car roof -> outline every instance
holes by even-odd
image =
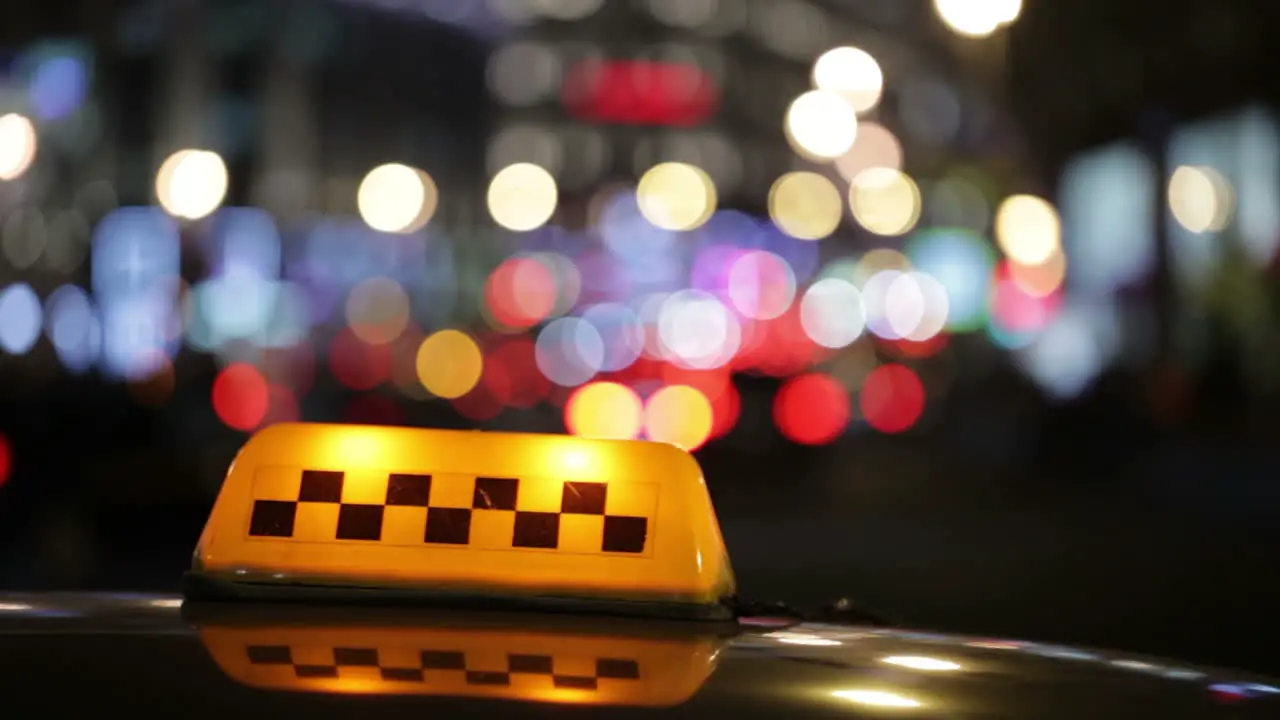
[[[1279,690],[1262,679],[1123,654],[898,630],[755,619],[740,623],[676,622],[550,614],[269,606],[185,606],[177,596],[37,594],[0,596],[0,632],[7,652],[0,654],[0,691],[10,712],[47,716],[128,708],[210,718],[246,714],[262,717],[409,717],[435,711],[534,717],[581,713],[596,717],[662,716],[847,717],[897,703],[936,716],[1079,718],[1132,717],[1135,710],[1164,717],[1274,717]]]

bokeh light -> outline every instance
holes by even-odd
[[[998,245],[1008,258],[1014,262],[1025,265],[1039,265],[1049,260],[1061,247],[1061,222],[1056,209],[1047,200],[1031,195],[1015,195],[1007,198],[1000,204],[995,217],[995,232]]]
[[[964,37],[981,38],[989,36],[1003,25],[1014,22],[1021,13],[1023,0],[934,0],[934,7],[938,16],[953,32]]]
[[[226,367],[217,375],[212,390],[212,404],[219,419],[230,428],[245,432],[251,431],[260,425],[267,415],[269,407],[269,386],[263,374],[254,366],[246,363],[236,363]]]
[[[898,364],[887,364],[873,370],[866,378],[860,393],[860,403],[863,416],[871,427],[883,433],[890,434],[902,433],[914,427],[922,415],[925,407],[926,397],[924,386],[918,375],[908,367]]]
[[[884,83],[883,71],[874,57],[865,51],[854,47],[838,47],[825,52],[815,61],[811,76],[812,83],[816,89],[839,93],[845,97],[857,113],[865,113],[875,108],[881,99]]]
[[[555,311],[559,294],[556,277],[552,269],[537,257],[516,256],[503,261],[490,275],[485,284],[484,297],[486,308],[499,329],[527,329],[545,320]]]
[[[552,321],[543,327],[537,338],[535,348],[535,358],[539,369],[552,383],[564,387],[576,387],[589,381],[603,366],[605,353],[604,342],[600,334],[592,324],[580,318],[564,317]]]
[[[350,292],[345,307],[346,319],[353,333],[362,341],[376,345],[387,344],[397,339],[408,325],[410,313],[410,299],[404,288],[394,279],[383,277],[374,277],[359,282]]]
[[[831,180],[814,172],[797,171],[780,176],[770,189],[768,199],[768,208],[771,219],[778,228],[792,237],[803,240],[818,240],[829,236],[839,227],[843,214],[843,202],[840,192]]]
[[[1180,166],[1173,171],[1168,184],[1167,197],[1172,216],[1184,228],[1193,233],[1217,232],[1223,230],[1229,223],[1235,211],[1235,192],[1229,180],[1214,168],[1206,166]]]
[[[773,411],[775,423],[784,436],[796,443],[807,445],[826,445],[836,440],[843,434],[849,423],[852,415],[852,406],[848,393],[840,383],[829,375],[818,373],[796,376],[786,382],[775,397]]]
[[[851,183],[849,191],[849,204],[855,219],[870,232],[884,236],[900,236],[912,230],[919,220],[922,208],[921,194],[915,182],[906,174],[891,168],[877,167],[861,171]]]
[[[12,474],[14,464],[13,459],[13,451],[12,446],[7,436],[0,434],[0,487],[3,487],[9,480]]]
[[[31,166],[37,153],[38,139],[34,124],[25,116],[14,112],[0,116],[0,181],[12,181],[22,176]]]
[[[39,338],[43,324],[43,308],[39,298],[31,286],[25,283],[19,283],[9,286],[0,292],[0,349],[14,355],[24,355],[32,349]]]
[[[416,367],[419,380],[428,391],[441,398],[452,399],[464,396],[476,386],[480,379],[484,363],[482,352],[475,340],[461,330],[447,329],[436,332],[425,339],[418,349]]]
[[[644,424],[644,408],[640,397],[629,387],[615,382],[593,382],[576,389],[565,406],[566,427],[572,434],[584,437],[612,439],[633,439],[639,437]]]
[[[522,232],[534,230],[547,223],[555,212],[558,202],[558,190],[555,179],[546,169],[531,163],[515,163],[500,170],[490,182],[487,194],[487,206],[492,217],[497,224],[512,231]]]
[[[833,349],[847,347],[861,336],[865,327],[865,314],[860,291],[851,283],[838,277],[828,277],[815,282],[806,290],[801,302],[800,319],[806,335],[820,346]]]
[[[904,153],[901,142],[893,132],[879,123],[865,121],[860,123],[857,137],[853,146],[845,153],[835,160],[835,166],[842,177],[851,181],[864,171],[873,168],[888,168],[894,170],[901,170],[904,162]]]
[[[357,192],[357,206],[362,219],[372,228],[379,231],[393,233],[410,233],[419,230],[427,225],[436,212],[439,200],[438,190],[433,179],[426,172],[401,164],[391,163],[378,166],[369,171],[361,182]]]
[[[674,231],[688,231],[701,227],[716,210],[717,194],[715,184],[704,170],[686,163],[670,162],[656,165],[645,172],[637,185],[636,195],[639,208],[644,217],[656,227]]]
[[[647,399],[644,410],[645,436],[652,441],[669,443],[690,451],[699,448],[709,439],[714,422],[712,405],[703,393],[693,387],[682,385],[664,386]]]
[[[846,153],[855,144],[858,128],[858,117],[853,105],[843,96],[837,93],[821,90],[811,90],[801,95],[792,102],[787,111],[785,125],[786,136],[792,147],[797,153],[809,159],[821,161],[834,159]]]
[[[158,201],[165,211],[178,218],[189,220],[197,220],[208,216],[221,205],[227,193],[229,180],[227,168],[221,156],[210,150],[182,149],[172,154],[161,165],[156,175],[155,190]]]

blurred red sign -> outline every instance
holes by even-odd
[[[720,101],[720,90],[710,75],[697,65],[635,60],[585,60],[572,67],[566,75],[562,90],[562,101],[567,111],[577,119],[587,122],[607,124],[650,125],[689,127],[703,123],[715,113]]]

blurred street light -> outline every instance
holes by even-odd
[[[0,116],[0,181],[10,181],[21,177],[31,165],[36,153],[38,141],[34,127],[28,118],[20,114],[13,113]]]
[[[989,36],[996,32],[1000,27],[1016,21],[1022,10],[1022,0],[934,0],[934,7],[940,19],[956,34],[968,37],[981,38]]]
[[[216,152],[202,150],[184,149],[171,154],[162,164],[157,174],[155,188],[158,201],[167,213],[182,219],[195,220],[208,216],[222,204],[228,190],[228,173],[224,161]]]

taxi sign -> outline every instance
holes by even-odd
[[[683,630],[584,622],[576,618],[572,625],[543,622],[547,615],[503,616],[503,620],[487,622],[448,615],[379,623],[295,617],[267,622],[196,622],[201,641],[221,670],[237,683],[261,689],[332,694],[449,696],[569,704],[671,707],[693,697],[712,673],[724,639],[708,631],[691,633],[686,622]]]
[[[624,602],[632,607],[702,617],[725,618],[736,584],[700,467],[690,454],[668,444],[590,439],[567,436],[325,424],[289,423],[271,426],[251,437],[231,466],[197,546],[187,586],[188,596],[215,595],[278,597],[281,590],[351,589],[483,597]]]

